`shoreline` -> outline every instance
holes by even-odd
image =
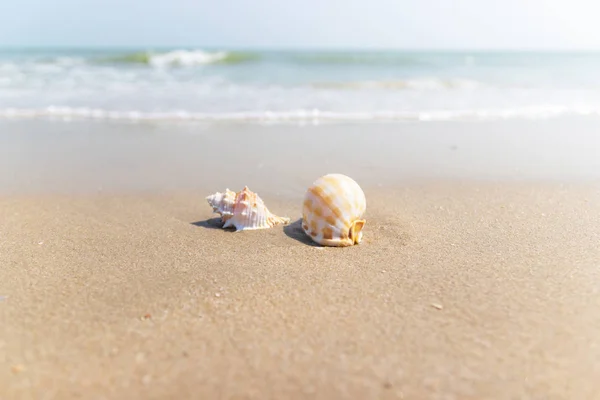
[[[347,174],[364,187],[391,186],[421,181],[555,182],[600,182],[600,162],[596,156],[600,145],[600,122],[583,119],[560,119],[544,121],[515,121],[468,123],[426,123],[325,125],[321,126],[265,126],[141,125],[70,122],[47,123],[28,121],[0,122],[0,193],[92,193],[101,191],[118,192],[156,192],[211,188],[250,186],[255,192],[291,196],[301,193],[320,175],[335,172]]]

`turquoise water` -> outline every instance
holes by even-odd
[[[233,51],[214,49],[108,49],[96,50],[74,49],[0,49],[0,118],[76,118],[146,120],[302,121],[313,122],[332,120],[468,120],[522,118],[543,119],[566,115],[600,116],[600,53],[453,52],[349,51]]]

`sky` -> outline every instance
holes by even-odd
[[[452,49],[565,49],[570,50],[593,49],[600,50],[600,1],[590,0],[211,0],[0,0],[0,46],[133,47],[273,48]]]

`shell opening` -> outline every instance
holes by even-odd
[[[361,242],[362,238],[362,229],[363,229],[366,222],[365,220],[357,220],[351,225],[349,233],[349,237],[353,244],[357,244]]]

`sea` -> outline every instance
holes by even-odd
[[[571,52],[411,51],[359,51],[329,50],[261,51],[194,48],[149,49],[28,49],[0,48],[0,119],[29,119],[155,121],[187,121],[272,123],[285,122],[313,124],[340,121],[428,121],[526,119],[547,119],[565,116],[600,117],[600,53]]]

